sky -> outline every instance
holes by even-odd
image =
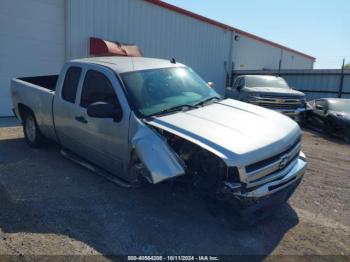
[[[340,68],[344,57],[346,59],[346,63],[350,63],[350,0],[163,0],[163,1],[218,21],[248,32],[310,55],[316,58],[315,68]]]

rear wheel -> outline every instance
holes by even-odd
[[[23,124],[23,128],[25,139],[27,143],[30,147],[37,148],[41,146],[43,141],[43,137],[38,127],[35,117],[32,112],[26,112],[25,114]]]

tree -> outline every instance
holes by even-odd
[[[350,69],[350,63],[348,63],[344,65],[344,69]]]

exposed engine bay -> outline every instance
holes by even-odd
[[[157,131],[165,138],[168,144],[182,161],[185,167],[186,175],[175,179],[177,180],[185,182],[190,189],[197,192],[209,194],[220,200],[230,200],[233,196],[233,192],[240,188],[241,184],[239,178],[238,169],[227,167],[223,160],[210,152],[189,141],[163,130],[158,129]]]

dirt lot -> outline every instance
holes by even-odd
[[[164,184],[143,189],[123,189],[112,184],[61,157],[59,150],[54,144],[42,150],[32,150],[25,144],[21,128],[0,128],[0,255],[49,255],[102,254],[106,258],[114,254],[211,254],[215,255],[234,254],[284,255],[319,254],[327,255],[350,254],[350,145],[342,142],[323,137],[308,131],[303,131],[303,149],[309,160],[308,170],[303,181],[289,203],[277,209],[274,214],[253,227],[243,226],[232,216],[220,210],[214,214],[210,213],[202,200],[192,198],[187,194]]]

